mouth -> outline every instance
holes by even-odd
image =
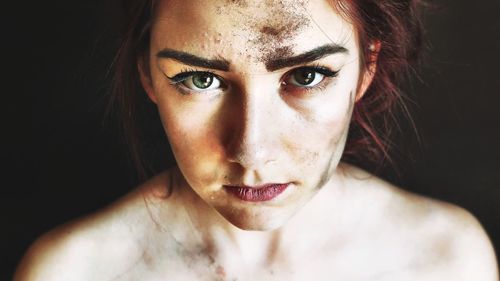
[[[269,201],[275,198],[285,191],[289,185],[289,183],[285,184],[279,184],[273,183],[271,184],[267,184],[259,186],[234,186],[224,185],[224,187],[227,191],[231,193],[240,199],[244,201],[255,202],[260,202]]]

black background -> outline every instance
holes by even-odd
[[[1,30],[2,45],[1,126],[1,172],[0,207],[1,225],[0,238],[1,252],[0,279],[9,278],[23,253],[36,237],[57,225],[100,208],[130,190],[137,182],[120,141],[110,125],[103,124],[103,109],[106,102],[106,87],[105,74],[113,56],[113,47],[118,37],[116,21],[110,19],[116,17],[117,1],[85,0],[33,1],[2,5]],[[472,212],[483,224],[498,250],[500,245],[500,115],[498,109],[500,102],[500,0],[472,1],[440,0],[442,8],[426,15],[428,49],[424,67],[420,71],[420,79],[414,79],[410,92],[414,103],[409,103],[422,140],[415,146],[416,135],[410,132],[395,141],[397,147],[410,147],[408,156],[397,158],[401,173],[398,178],[390,168],[384,172],[388,179],[411,191],[458,204]]]

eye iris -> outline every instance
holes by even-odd
[[[192,81],[195,87],[196,86],[197,88],[204,89],[209,88],[212,84],[214,79],[212,75],[208,74],[197,74],[192,77]]]
[[[294,74],[294,78],[296,81],[298,83],[302,85],[308,85],[312,83],[315,79],[316,72],[306,69],[301,69],[303,70],[297,70]]]

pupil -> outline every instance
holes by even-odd
[[[194,76],[193,77],[193,84],[198,88],[205,89],[209,87],[210,87],[213,82],[213,78],[212,75],[206,74],[199,74]]]
[[[295,74],[295,78],[298,83],[303,85],[307,85],[313,82],[315,78],[315,73],[314,71],[306,70],[300,70]]]

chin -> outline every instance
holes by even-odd
[[[288,212],[281,210],[272,210],[272,208],[264,208],[258,211],[253,210],[239,209],[230,208],[229,210],[221,209],[216,210],[230,223],[236,227],[243,230],[252,231],[271,231],[279,228],[286,224],[292,215],[292,213],[288,214]]]

